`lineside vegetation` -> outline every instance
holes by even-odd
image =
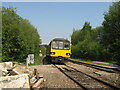
[[[82,29],[77,30],[73,30],[73,32],[71,36],[72,50],[72,57],[75,58],[88,59],[92,60],[105,61],[114,61],[118,62],[119,65],[120,63],[120,2],[115,2],[111,7],[110,5],[109,11],[104,14],[104,20],[101,26],[94,28],[92,28],[91,24],[90,26],[90,22],[85,22]]]
[[[24,19],[21,17],[16,13],[16,9],[15,8],[11,8],[10,6],[10,8],[2,7],[2,61],[12,61],[25,62],[25,60],[28,54],[34,54],[39,53],[40,48],[39,47],[40,42],[41,44],[41,40],[36,28],[32,25],[31,24],[28,20]]]

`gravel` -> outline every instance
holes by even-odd
[[[30,66],[30,69],[34,70],[32,69],[36,68],[40,74],[43,74],[43,76],[46,80],[46,82],[45,83],[47,88],[80,88],[80,87],[67,77],[55,67],[53,66],[55,65],[39,65],[35,66]]]
[[[44,65],[30,66],[30,69],[34,70],[32,69],[36,68],[40,74],[43,74],[43,76],[46,80],[45,84],[46,86],[46,88],[78,88],[82,89],[81,88],[66,76],[61,72],[53,65],[52,64],[50,65]],[[66,64],[74,68],[76,68],[76,69],[88,74],[94,76],[98,78],[98,79],[101,78],[105,81],[110,81],[115,85],[119,85],[120,83],[119,78],[120,80],[120,74],[118,73],[110,73],[102,71],[89,67],[82,65],[75,64],[70,62],[66,62]],[[64,65],[57,65],[60,67],[64,67]]]
[[[93,68],[82,65],[75,64],[70,62],[67,62],[66,64],[72,67],[77,69],[78,70],[79,70],[90,75],[95,76],[99,79],[100,78],[104,80],[105,81],[109,81],[115,85],[120,86],[120,73],[110,73],[103,71],[98,70]]]

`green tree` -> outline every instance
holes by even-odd
[[[39,48],[38,50],[39,45],[41,42],[40,37],[38,33],[36,28],[33,27],[35,26],[32,26],[28,20],[22,18],[17,14],[16,13],[16,9],[14,8],[7,8],[3,7],[2,10],[2,47],[3,45],[2,52],[2,61],[8,61],[12,60],[25,62],[24,61],[24,60],[27,56],[29,54],[39,52]]]
[[[73,54],[72,57],[77,58],[81,58],[94,60],[107,61],[118,61],[119,65],[120,63],[120,2],[114,2],[112,6],[111,5],[108,12],[104,14],[104,21],[102,26],[92,29],[89,22],[85,22],[82,29],[78,30],[74,30],[72,36],[71,34],[72,50]]]
[[[102,27],[98,27],[94,29],[92,29],[92,27],[89,22],[85,22],[82,29],[76,31],[75,29],[71,37],[71,41],[74,42],[74,40],[77,41],[76,44],[72,44],[72,55],[73,53],[72,57],[77,58],[89,59],[96,60],[100,60],[100,53],[102,53],[101,50],[102,50],[100,45],[100,41],[101,35]],[[74,35],[74,39],[73,37]]]
[[[104,46],[106,50],[109,54],[110,57],[111,55],[110,59],[118,61],[120,65],[120,6],[119,2],[115,2],[111,7],[110,5],[109,11],[105,14],[104,19],[105,19],[103,23],[103,32],[101,42],[103,46]]]

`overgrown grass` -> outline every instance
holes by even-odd
[[[73,60],[84,61],[82,62],[93,63],[99,65],[103,65],[116,64],[118,62],[115,61],[104,61],[106,62],[102,61],[96,61],[83,59],[78,59],[72,58]],[[100,62],[102,63],[97,63]]]
[[[42,61],[46,54],[46,48],[44,46],[40,46],[42,47],[40,48],[42,52],[41,51],[42,55],[43,56],[39,56],[39,54],[35,54],[34,63],[35,64],[30,64],[30,66],[33,65],[41,65],[42,63]]]
[[[93,64],[102,65],[109,65],[107,64],[99,63],[95,63]]]
[[[2,62],[2,53],[0,53],[0,62]]]
[[[95,62],[92,60],[80,59],[72,58],[73,60],[84,61],[91,62]]]
[[[35,55],[35,64],[33,65],[38,65],[42,64],[42,61],[44,56]]]

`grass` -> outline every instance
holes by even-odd
[[[34,64],[30,64],[30,66],[33,65],[41,65],[42,63],[42,61],[44,57],[46,54],[46,48],[43,46],[41,46],[40,50],[43,52],[41,52],[43,56],[39,56],[39,54],[35,54]]]
[[[80,61],[91,62],[95,62],[93,60],[89,60],[83,59],[77,59],[73,58],[71,59]]]
[[[36,55],[35,58],[35,65],[39,65],[42,64],[42,59],[43,61],[44,56],[42,56]]]
[[[44,56],[35,55],[34,64],[29,64],[29,66],[37,65],[41,65],[42,63],[42,59],[43,61]]]
[[[100,61],[96,61],[83,59],[77,59],[73,58],[73,60],[84,61],[82,62],[93,63],[99,65],[107,65],[108,66],[110,64],[116,64],[118,62],[114,61],[105,61],[107,62]],[[100,62],[102,63],[97,63]]]
[[[0,62],[2,62],[2,53],[0,53]]]
[[[109,64],[99,63],[95,63],[93,64],[101,65],[110,66],[110,63],[106,62],[104,62]]]

